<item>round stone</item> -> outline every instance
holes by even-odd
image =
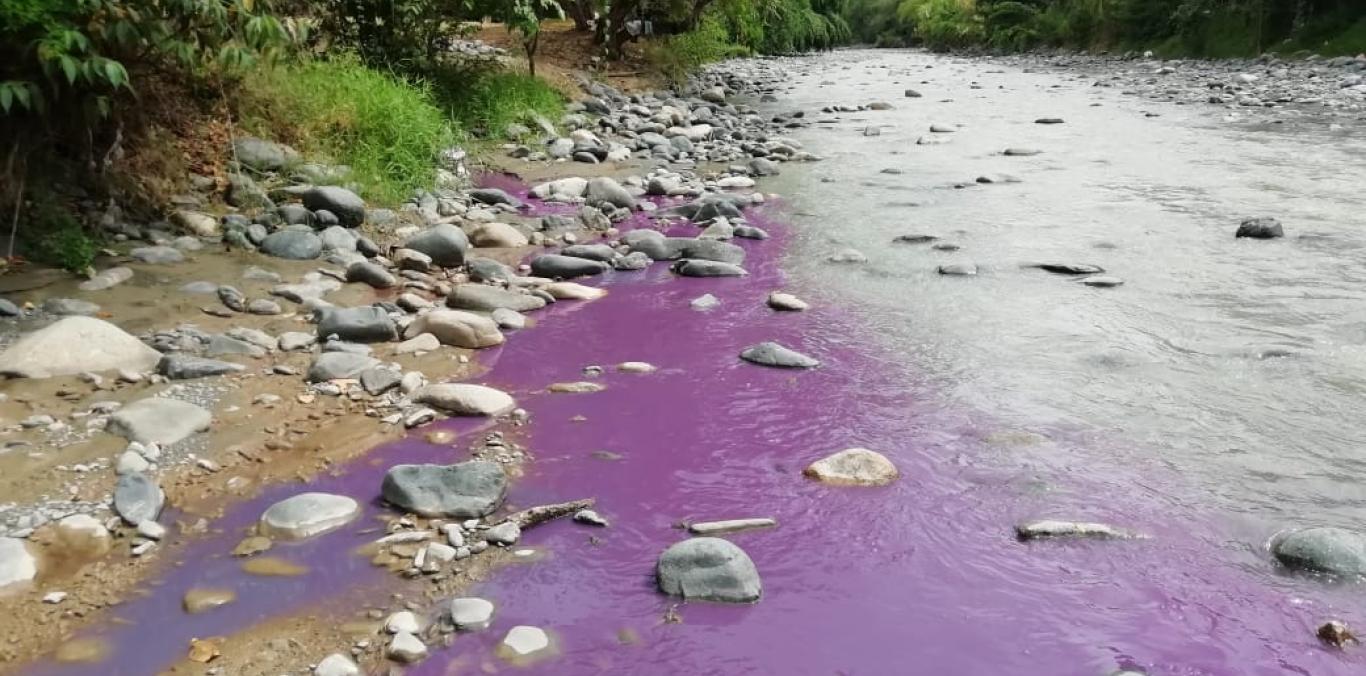
[[[276,503],[266,510],[261,517],[260,524],[263,534],[276,538],[293,539],[302,539],[337,529],[360,515],[360,503],[349,497],[323,493],[303,493]]]
[[[899,472],[890,460],[876,452],[861,448],[850,448],[821,459],[808,466],[803,473],[809,477],[825,483],[840,485],[860,485],[869,486],[884,485],[890,483],[898,478]]]
[[[735,544],[723,539],[711,537],[698,537],[676,543],[662,553],[657,563],[656,571],[660,590],[666,594],[692,600],[737,603],[755,602],[761,597],[762,587],[758,572],[749,556]]]
[[[472,597],[452,599],[450,606],[450,617],[455,627],[461,630],[478,630],[487,628],[491,621],[495,607],[493,603],[485,599]]]

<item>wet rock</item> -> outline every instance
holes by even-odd
[[[499,463],[475,460],[452,465],[398,465],[386,472],[381,491],[384,499],[398,508],[426,517],[477,518],[490,514],[502,504],[507,490],[507,477]]]
[[[514,658],[528,658],[549,649],[551,644],[549,636],[541,628],[524,625],[520,625],[511,628],[500,644],[500,649],[506,654]]]
[[[543,286],[539,289],[557,300],[595,300],[607,295],[607,290],[569,282],[555,282]]]
[[[285,352],[303,350],[307,349],[317,342],[317,338],[314,334],[298,332],[284,332],[278,338],[278,349]]]
[[[740,358],[749,362],[760,365],[783,368],[812,368],[820,365],[818,360],[785,347],[775,342],[767,341],[748,347],[740,353]]]
[[[689,525],[688,529],[691,534],[698,535],[713,535],[774,527],[778,524],[774,518],[759,518],[735,519],[710,522],[698,522]]]
[[[767,306],[775,310],[784,311],[804,311],[810,307],[807,303],[790,294],[778,292],[773,292],[768,297],[766,302]]]
[[[1040,154],[1042,151],[1034,148],[1022,147],[1012,147],[1007,149],[1002,153],[1006,156],[1032,156]]]
[[[803,475],[826,484],[873,486],[886,485],[896,480],[899,476],[899,472],[893,463],[880,453],[862,448],[850,448],[815,461],[803,470]]]
[[[923,96],[921,93],[914,89],[906,89],[903,95],[907,98],[919,98]]]
[[[180,230],[201,237],[217,237],[219,233],[219,220],[212,215],[196,211],[184,210],[179,210],[172,213],[169,219],[174,226]]]
[[[0,537],[0,588],[30,581],[37,575],[37,562],[24,540],[11,537]]]
[[[589,205],[609,204],[616,207],[631,209],[636,207],[636,200],[632,194],[623,187],[615,180],[609,177],[595,177],[588,182],[586,193],[586,200]]]
[[[431,333],[444,345],[473,349],[495,346],[504,343],[504,337],[495,322],[490,318],[460,310],[434,310],[418,317],[405,329],[405,336],[414,337],[424,333]]]
[[[472,282],[508,282],[516,275],[509,267],[492,259],[477,257],[469,259],[466,264],[467,271]]]
[[[932,133],[956,133],[957,128],[949,125],[939,124],[932,124],[928,130]]]
[[[618,370],[624,373],[633,373],[637,374],[650,373],[656,371],[657,367],[650,363],[637,361],[632,361],[628,362],[623,362],[617,365]]]
[[[313,676],[361,676],[361,672],[358,666],[347,657],[341,654],[335,653],[326,657],[313,668]]]
[[[165,497],[161,488],[143,473],[132,472],[120,476],[115,485],[113,500],[114,511],[129,525],[135,526],[143,521],[150,520],[155,521],[160,514],[164,505]]]
[[[705,294],[690,301],[690,306],[693,310],[702,311],[708,311],[720,305],[720,300],[711,294]]]
[[[1121,278],[1101,275],[1089,277],[1080,280],[1081,283],[1087,286],[1102,288],[1111,288],[1120,286],[1125,283]]]
[[[1346,624],[1340,621],[1334,620],[1325,623],[1318,628],[1316,635],[1324,644],[1337,648],[1344,648],[1349,645],[1358,645],[1359,641]]]
[[[358,227],[364,222],[366,212],[364,200],[350,190],[336,186],[318,186],[310,189],[302,195],[304,206],[312,211],[325,210],[335,215],[342,226],[353,228]]]
[[[279,171],[299,161],[299,154],[292,148],[286,145],[253,137],[240,137],[233,140],[234,156],[241,165],[259,172],[274,172]]]
[[[16,317],[22,315],[22,310],[18,305],[13,302],[3,298],[0,298],[0,317]]]
[[[525,328],[526,324],[526,317],[514,310],[506,308],[497,308],[491,312],[490,317],[501,329],[510,330],[516,330]]]
[[[1106,524],[1087,522],[1078,522],[1059,520],[1040,520],[1020,524],[1015,527],[1017,538],[1023,541],[1052,538],[1126,539],[1133,538],[1133,534],[1120,530]]]
[[[365,370],[373,368],[379,364],[378,360],[367,355],[348,352],[326,352],[319,355],[310,366],[306,378],[310,382],[323,382],[336,379],[356,378]]]
[[[360,384],[365,391],[372,396],[377,396],[399,386],[402,379],[402,373],[396,369],[381,367],[364,370],[359,376]]]
[[[323,249],[323,241],[309,229],[287,228],[268,235],[261,243],[259,247],[262,252],[275,257],[293,260],[309,260],[318,258],[321,254]]]
[[[686,600],[738,603],[750,603],[760,599],[762,588],[758,572],[749,556],[737,546],[723,539],[708,537],[698,537],[676,543],[665,550],[658,560],[656,571],[659,588],[665,594],[682,597]]]
[[[1261,217],[1244,220],[1236,231],[1235,238],[1269,239],[1284,237],[1283,225],[1276,219],[1269,217]]]
[[[591,393],[600,392],[606,390],[606,386],[600,383],[588,381],[579,381],[575,382],[565,382],[552,384],[546,389],[550,392],[555,393]]]
[[[448,224],[440,224],[415,234],[406,241],[404,247],[421,253],[429,257],[434,264],[446,267],[458,267],[464,263],[466,251],[469,247],[469,241],[465,233],[458,227]]]
[[[1272,544],[1272,553],[1285,566],[1296,569],[1341,574],[1366,575],[1366,534],[1335,527],[1316,527],[1294,531],[1277,537]]]
[[[467,597],[453,599],[450,604],[449,611],[449,616],[456,629],[464,631],[469,631],[486,629],[490,625],[495,609],[494,604],[482,598]]]
[[[978,269],[976,265],[972,263],[955,263],[942,265],[938,267],[938,273],[942,275],[951,276],[974,276],[978,273]]]
[[[472,244],[477,247],[498,247],[509,248],[527,246],[528,238],[513,226],[503,223],[492,222],[483,224],[474,229],[470,237]]]
[[[212,414],[207,410],[190,402],[160,397],[149,397],[126,405],[110,417],[105,430],[139,444],[156,444],[160,446],[169,446],[200,432],[208,430],[212,421]]]
[[[216,295],[224,306],[236,312],[244,312],[247,308],[247,298],[241,291],[232,286],[224,285],[217,288],[215,292]]]
[[[542,308],[546,304],[544,299],[535,296],[497,287],[479,284],[465,284],[454,287],[447,298],[446,303],[450,308],[487,312],[502,308],[520,312],[526,312]]]
[[[421,631],[421,627],[415,615],[410,611],[400,611],[390,615],[385,622],[385,629],[388,633],[395,634],[404,632],[415,634]]]
[[[737,265],[717,261],[690,259],[685,259],[675,262],[670,269],[676,274],[686,277],[736,277],[748,275],[747,271]]]
[[[561,250],[560,255],[597,261],[607,263],[614,261],[619,255],[612,247],[605,244],[578,244],[565,247]]]
[[[855,264],[866,263],[868,259],[866,255],[859,251],[854,249],[844,249],[827,257],[827,261],[834,263]]]
[[[588,180],[580,177],[566,177],[534,186],[529,193],[539,199],[545,199],[553,197],[566,198],[575,198],[584,196],[588,186]]]
[[[531,263],[532,273],[537,276],[550,278],[567,279],[599,274],[611,268],[607,264],[597,261],[555,254],[546,254],[534,258]]]
[[[601,516],[596,511],[589,509],[585,509],[575,512],[572,518],[577,523],[599,527],[607,527],[609,524],[607,520]]]
[[[352,498],[333,494],[310,492],[296,495],[274,504],[261,515],[259,526],[262,534],[275,539],[302,539],[337,529],[355,519],[360,513],[360,505]]]
[[[1039,118],[1035,120],[1035,124],[1050,125],[1063,124],[1064,122],[1063,118],[1052,117],[1045,117],[1043,118]]]
[[[365,261],[359,261],[347,267],[346,278],[348,282],[354,282],[363,283],[378,289],[390,288],[397,285],[397,281],[393,274],[376,263]]]
[[[399,343],[394,348],[395,354],[412,354],[420,352],[430,352],[439,349],[441,345],[440,341],[433,334],[427,333],[423,333]]]
[[[54,298],[44,302],[42,306],[43,311],[51,315],[64,316],[88,316],[97,314],[101,309],[99,305],[91,302],[78,299],[64,298]]]
[[[133,271],[126,267],[114,267],[102,271],[77,286],[80,290],[89,292],[106,290],[127,281],[133,277]]]
[[[22,336],[0,354],[0,375],[34,378],[39,378],[116,370],[127,370],[135,372],[149,371],[160,361],[161,354],[112,324],[96,318],[74,316],[62,319],[46,327]]]
[[[1056,274],[1077,275],[1091,275],[1103,273],[1105,270],[1099,266],[1088,264],[1062,263],[1042,263],[1031,265],[1025,267],[1033,267]]]
[[[320,340],[334,335],[344,341],[366,343],[391,341],[397,338],[398,332],[394,322],[382,308],[374,306],[363,306],[350,308],[334,308],[323,311],[317,330]]]
[[[496,389],[480,385],[464,383],[439,383],[424,386],[412,394],[413,401],[428,405],[454,415],[465,416],[495,416],[515,408],[515,400],[506,393]]]
[[[386,652],[388,658],[401,663],[413,663],[424,659],[428,653],[427,646],[412,633],[402,632],[395,635],[391,640]]]

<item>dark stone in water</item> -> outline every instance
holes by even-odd
[[[918,244],[923,244],[932,242],[938,240],[938,236],[922,234],[911,234],[907,235],[900,235],[893,238],[893,243]]]
[[[697,537],[676,543],[662,553],[657,563],[656,571],[659,588],[663,593],[693,601],[705,601],[735,603],[753,603],[761,598],[762,586],[758,572],[752,560],[742,549],[727,540],[711,537]]]
[[[1048,125],[1063,124],[1064,120],[1061,118],[1051,118],[1047,117],[1034,120],[1038,124]]]
[[[607,270],[611,266],[599,261],[547,253],[532,260],[531,267],[534,276],[566,279],[599,274]]]
[[[1244,220],[1236,232],[1235,238],[1269,239],[1284,237],[1282,224],[1277,219],[1269,217],[1261,217]]]
[[[1084,274],[1091,275],[1103,273],[1105,270],[1099,266],[1088,264],[1056,263],[1043,263],[1025,266],[1041,269],[1055,274],[1080,275]]]
[[[820,365],[818,360],[785,347],[775,342],[767,341],[746,348],[740,355],[741,359],[755,364],[781,368],[812,368]]]
[[[732,277],[743,276],[747,274],[745,270],[737,265],[716,261],[692,259],[685,259],[674,263],[671,269],[675,274],[687,277]]]
[[[1366,575],[1366,535],[1358,532],[1332,527],[1315,527],[1296,531],[1277,537],[1272,545],[1272,553],[1283,565],[1295,569],[1342,574]]]

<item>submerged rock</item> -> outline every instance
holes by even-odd
[[[1040,520],[1020,524],[1015,527],[1017,537],[1023,541],[1050,538],[1128,539],[1133,539],[1136,535],[1102,523],[1065,521],[1061,520]]]
[[[533,626],[519,625],[510,629],[500,645],[500,649],[513,658],[527,658],[550,648],[551,644],[548,634],[542,629]]]
[[[534,275],[541,277],[566,279],[599,274],[610,269],[609,265],[600,261],[555,254],[547,254],[536,257],[531,263],[531,270]]]
[[[499,309],[507,309],[519,312],[526,312],[542,308],[546,303],[544,299],[536,296],[515,291],[481,284],[463,284],[455,287],[447,297],[446,303],[450,308],[487,312]]]
[[[112,415],[106,427],[106,431],[144,445],[149,444],[168,446],[209,428],[212,420],[212,414],[206,409],[185,401],[159,397],[151,397],[128,404]]]
[[[836,453],[816,461],[803,470],[803,475],[828,484],[874,486],[889,484],[899,478],[899,472],[893,463],[882,454],[863,448],[851,448]]]
[[[1366,575],[1366,534],[1335,527],[1315,527],[1294,531],[1277,537],[1272,543],[1272,552],[1281,563],[1291,568],[1313,571],[1343,574]]]
[[[34,378],[42,378],[91,372],[122,370],[145,372],[156,366],[162,355],[113,324],[91,317],[71,316],[21,337],[0,354],[0,375]]]
[[[768,341],[748,347],[740,353],[740,358],[746,361],[760,365],[783,368],[812,368],[821,364],[818,360],[785,347],[775,342]]]
[[[260,529],[263,534],[276,539],[302,539],[337,529],[360,515],[360,506],[357,501],[349,497],[324,493],[309,492],[296,495],[276,503],[266,510],[260,518]]]
[[[1235,234],[1236,238],[1271,239],[1284,237],[1283,225],[1276,219],[1269,217],[1259,217],[1245,220],[1241,223]]]
[[[676,543],[664,551],[657,562],[656,571],[659,588],[665,594],[682,597],[687,600],[739,603],[750,603],[760,599],[762,592],[761,580],[754,563],[741,548],[726,540],[710,537],[698,537]]]
[[[384,499],[398,508],[426,517],[478,518],[490,514],[502,504],[507,488],[507,477],[501,466],[494,462],[475,460],[452,465],[399,465],[390,469],[384,477],[381,492]]]

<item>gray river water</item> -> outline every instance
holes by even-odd
[[[1366,516],[1366,426],[1359,414],[1366,391],[1365,136],[1359,123],[1295,114],[1287,124],[1272,123],[1276,115],[1149,101],[1114,88],[1095,87],[1093,74],[1032,72],[988,62],[901,51],[847,51],[785,62],[791,85],[769,111],[802,110],[818,123],[791,135],[828,160],[811,171],[790,171],[770,185],[791,203],[799,239],[789,265],[802,282],[849,309],[932,383],[942,406],[981,417],[984,434],[1041,447],[1014,461],[1027,473],[1037,464],[1158,466],[1181,479],[1146,488],[1223,511],[1248,536],[1304,523],[1353,526]],[[1094,263],[1127,282],[1119,288],[1094,288],[1021,264],[1044,261]],[[1285,239],[1266,241],[1233,238],[1242,218],[1273,215],[1286,225]],[[1086,456],[1048,458],[1048,438],[1061,434],[1090,440]],[[955,253],[891,241],[902,234],[930,234],[962,246]],[[887,100],[894,110],[831,114],[816,112],[833,102],[855,105]],[[938,264],[976,262],[981,274],[971,278],[939,276]],[[825,257],[848,246],[867,254],[865,265],[832,264]],[[1021,182],[955,188],[984,174],[1010,174]],[[1010,146],[1041,149],[1034,157],[1003,156]],[[953,137],[944,145],[916,145],[920,136]],[[929,134],[930,124],[960,125],[953,134]],[[1036,125],[1042,117],[1063,117],[1066,124]],[[902,98],[907,87],[923,92],[923,98]]]

